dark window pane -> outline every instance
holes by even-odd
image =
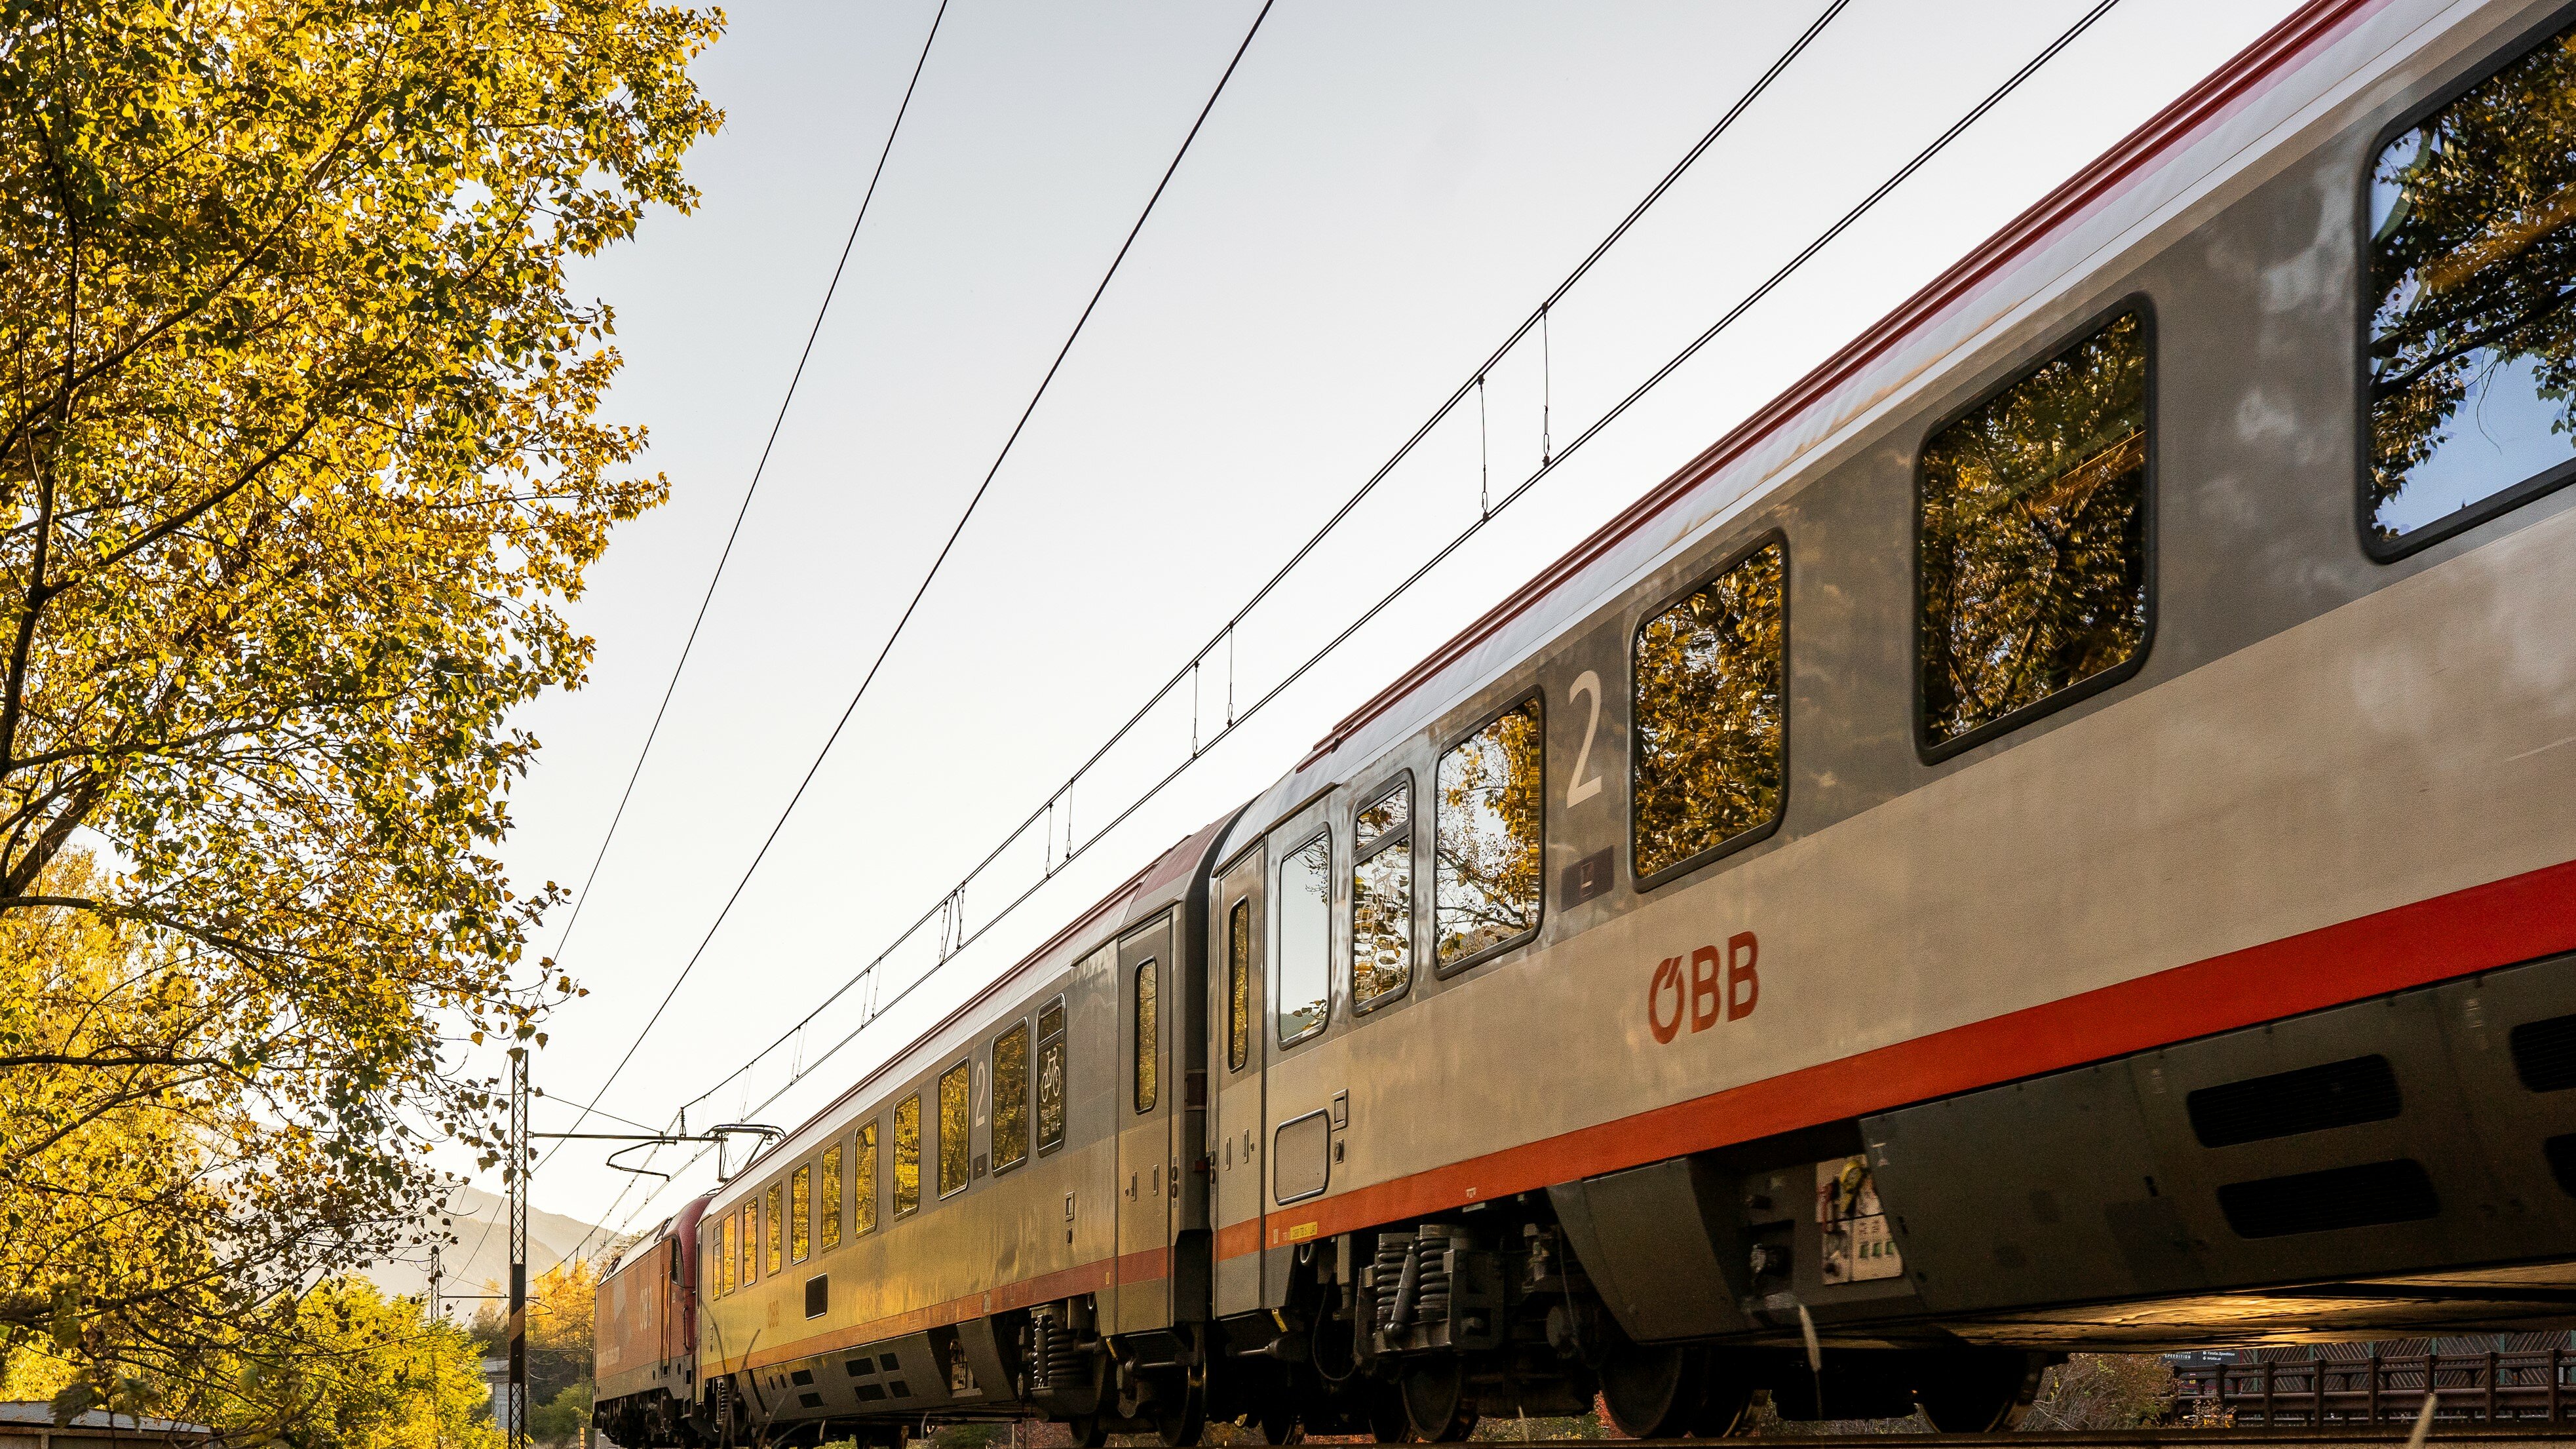
[[[1228,1059],[1231,1069],[1240,1070],[1248,1063],[1250,1033],[1250,988],[1252,951],[1251,902],[1246,899],[1236,902],[1229,914],[1228,946],[1229,1006],[1229,1033]]]
[[[2146,630],[2145,498],[2148,357],[2143,317],[2128,312],[1935,435],[1925,446],[1921,469],[1921,652],[1924,737],[1932,745],[1955,739],[2128,661],[2143,644]]]
[[[2576,47],[2572,30],[2548,41],[2384,147],[2371,168],[2371,453],[2366,501],[2374,537],[2392,543],[2576,457],[2576,232],[2566,225],[2576,217]]]
[[[899,1216],[917,1209],[920,1203],[921,1101],[917,1094],[899,1101],[894,1112],[894,1211]]]
[[[1038,1051],[1037,1094],[1038,1145],[1041,1151],[1048,1151],[1063,1145],[1066,1129],[1065,1101],[1066,1043],[1060,1036],[1043,1044]]]
[[[1329,1002],[1330,954],[1329,927],[1330,837],[1318,836],[1282,861],[1276,906],[1279,936],[1277,987],[1273,1003],[1277,1037],[1282,1043],[1297,1039],[1325,1022]]]
[[[938,1192],[942,1197],[967,1187],[971,1162],[970,1112],[971,1104],[970,1062],[961,1062],[941,1075],[938,1085]]]
[[[1412,965],[1413,880],[1409,829],[1410,783],[1407,779],[1357,812],[1359,849],[1364,853],[1354,868],[1352,895],[1352,998],[1355,1009],[1403,991],[1409,985]]]
[[[1133,1088],[1134,1110],[1140,1113],[1152,1110],[1158,1098],[1159,1037],[1158,1002],[1158,975],[1155,960],[1149,959],[1137,966],[1134,983],[1135,1054]]]
[[[1438,763],[1434,922],[1438,962],[1446,965],[1533,930],[1538,923],[1543,773],[1540,715],[1535,700],[1517,706],[1444,754]]]
[[[1635,874],[1645,878],[1770,821],[1780,806],[1783,730],[1783,557],[1778,544],[1762,548],[1693,595],[1642,624],[1634,640],[1635,756],[1633,785]]]
[[[1028,1092],[1030,1063],[1028,1026],[1024,1020],[995,1039],[992,1048],[992,1163],[997,1170],[1025,1160],[1029,1150]]]

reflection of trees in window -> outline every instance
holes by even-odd
[[[1284,1043],[1295,1040],[1324,1023],[1328,1008],[1331,965],[1329,896],[1331,863],[1329,835],[1320,835],[1283,860],[1276,909],[1279,930],[1276,998],[1273,1003],[1277,1038]]]
[[[1050,1151],[1064,1143],[1066,1128],[1066,1044],[1064,1038],[1065,1012],[1060,1001],[1044,1007],[1038,1016],[1037,1115],[1039,1152]]]
[[[1442,755],[1438,764],[1434,920],[1437,960],[1445,966],[1535,929],[1538,921],[1543,776],[1540,716],[1536,700],[1515,707]]]
[[[899,1101],[894,1112],[894,1210],[898,1216],[916,1210],[920,1202],[920,1132],[921,1106],[920,1097],[916,1094]]]
[[[1356,1010],[1406,989],[1410,982],[1413,908],[1409,776],[1356,812],[1352,900],[1352,999]]]
[[[995,1039],[992,1048],[992,1159],[996,1171],[1024,1160],[1029,1148],[1028,1121],[1029,1051],[1028,1027],[1024,1019]]]
[[[962,1061],[941,1076],[938,1085],[938,1191],[942,1197],[962,1189],[968,1184],[971,1161],[970,1114],[970,1064]]]
[[[1134,1110],[1140,1113],[1152,1110],[1158,1098],[1159,1025],[1158,1020],[1158,974],[1155,960],[1148,958],[1136,968],[1133,990],[1134,1000],[1135,1054],[1133,1088]]]
[[[792,1173],[788,1208],[791,1261],[803,1263],[810,1255],[809,1227],[810,1219],[810,1166],[800,1166]]]
[[[823,1251],[838,1246],[842,1237],[844,1203],[843,1170],[845,1163],[843,1147],[838,1141],[826,1149],[821,1160],[819,1246]]]
[[[1235,903],[1230,912],[1228,929],[1229,1067],[1240,1071],[1248,1062],[1250,1032],[1250,984],[1252,949],[1251,902],[1246,898]]]
[[[864,1236],[877,1226],[878,1198],[878,1125],[872,1120],[861,1125],[855,1137],[853,1173],[853,1237]]]
[[[2146,626],[2145,527],[2147,352],[2143,317],[2134,311],[2119,317],[1936,435],[1926,444],[1921,465],[1921,647],[1924,732],[1932,744],[1954,739],[2131,659],[2144,641]]]
[[[747,1200],[740,1212],[741,1225],[740,1244],[740,1283],[747,1289],[756,1278],[758,1263],[758,1221],[757,1200]]]
[[[781,1234],[783,1219],[781,1208],[781,1187],[773,1182],[765,1191],[766,1271],[771,1274],[777,1274],[782,1268],[782,1249]]]
[[[734,1292],[736,1284],[736,1266],[738,1250],[738,1221],[736,1215],[729,1213],[720,1224],[720,1244],[721,1270],[718,1296]]]
[[[1779,807],[1781,785],[1783,565],[1781,546],[1767,545],[1709,584],[1641,625],[1634,640],[1633,684],[1636,755],[1633,772],[1634,874],[1646,878],[1769,821]]]
[[[2510,487],[2576,454],[2576,258],[2576,111],[2576,30],[2549,40],[2383,148],[2372,169],[2370,386],[2373,456],[2367,492],[2374,536],[2387,542]]]

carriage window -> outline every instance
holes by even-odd
[[[2576,475],[2576,227],[2576,74],[2576,29],[2550,39],[2386,145],[2371,166],[2370,257],[2373,310],[2368,348],[2372,451],[2364,498],[2372,544],[2384,550],[2410,539],[2425,543],[2494,511]]]
[[[1928,749],[1967,739],[2138,658],[2147,632],[2146,530],[2148,347],[2144,314],[2129,311],[1930,438],[1920,463],[1920,660],[1922,741]]]
[[[971,1102],[970,1062],[961,1062],[941,1076],[938,1086],[938,1192],[943,1198],[968,1186],[971,1164],[970,1114]]]
[[[1141,1113],[1153,1110],[1158,1097],[1159,1032],[1158,1015],[1158,974],[1155,961],[1149,957],[1136,968],[1134,984],[1134,1110]]]
[[[895,1213],[898,1217],[916,1210],[920,1203],[920,1150],[921,1098],[916,1094],[898,1102],[894,1112],[894,1143],[893,1192]]]
[[[1029,1150],[1028,1109],[1029,1029],[1024,1019],[996,1038],[991,1049],[992,1125],[992,1165],[997,1173],[1026,1159]]]
[[[1038,1017],[1037,1104],[1038,1151],[1045,1153],[1063,1145],[1066,1133],[1066,1043],[1064,1037],[1065,1012],[1060,1000],[1042,1009]]]
[[[716,1247],[720,1256],[718,1278],[718,1296],[728,1295],[735,1290],[738,1219],[729,1212],[721,1222]]]
[[[878,1124],[872,1120],[860,1126],[854,1139],[853,1188],[852,1211],[853,1220],[852,1237],[864,1236],[876,1229],[878,1208]]]
[[[739,1213],[741,1228],[739,1239],[740,1247],[740,1270],[739,1281],[746,1289],[755,1281],[758,1264],[758,1211],[756,1198],[745,1202]]]
[[[1277,985],[1273,1006],[1277,1038],[1284,1044],[1299,1039],[1323,1026],[1328,1012],[1331,967],[1329,934],[1330,838],[1328,834],[1316,837],[1282,861],[1276,909],[1278,925]]]
[[[766,1255],[766,1271],[774,1275],[782,1270],[782,1238],[783,1216],[781,1210],[781,1187],[773,1182],[766,1191],[764,1220]]]
[[[802,1263],[810,1256],[809,1226],[811,1205],[810,1190],[811,1166],[800,1166],[792,1173],[789,1197],[789,1229],[791,1261]]]
[[[1410,775],[1356,813],[1355,844],[1359,858],[1352,871],[1352,998],[1354,1010],[1364,1010],[1376,1002],[1402,993],[1410,983],[1412,964],[1413,885],[1410,821]]]
[[[841,1244],[844,1195],[843,1182],[844,1151],[842,1144],[837,1141],[825,1151],[821,1160],[819,1246],[820,1250],[828,1250]]]
[[[1246,898],[1235,903],[1229,914],[1227,957],[1229,1014],[1228,1058],[1230,1069],[1241,1070],[1247,1065],[1249,1053],[1252,942],[1251,901]]]
[[[1539,923],[1543,756],[1539,706],[1534,698],[1512,708],[1441,756],[1437,774],[1434,904],[1438,964],[1445,966],[1468,959],[1532,932]]]
[[[1783,550],[1776,541],[1759,549],[1724,574],[1640,626],[1633,644],[1635,762],[1632,781],[1634,874],[1643,880],[1773,820],[1780,805],[1783,729]]]

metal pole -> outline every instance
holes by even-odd
[[[526,1345],[528,1273],[527,1196],[530,1164],[528,1149],[528,1091],[525,1047],[514,1054],[511,1083],[507,1180],[509,1191],[509,1245],[510,1267],[508,1336],[508,1381],[505,1425],[510,1449],[526,1449],[528,1400]]]

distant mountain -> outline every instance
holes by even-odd
[[[460,1319],[470,1318],[480,1303],[466,1295],[506,1291],[509,1264],[507,1199],[468,1186],[459,1189],[443,1213],[428,1225],[455,1238],[442,1249],[443,1294],[457,1300],[450,1311]],[[532,1279],[560,1263],[587,1239],[584,1255],[597,1259],[615,1239],[608,1231],[566,1216],[533,1209],[528,1213],[530,1274]],[[427,1293],[429,1250],[423,1246],[404,1260],[372,1265],[363,1274],[390,1295]]]

